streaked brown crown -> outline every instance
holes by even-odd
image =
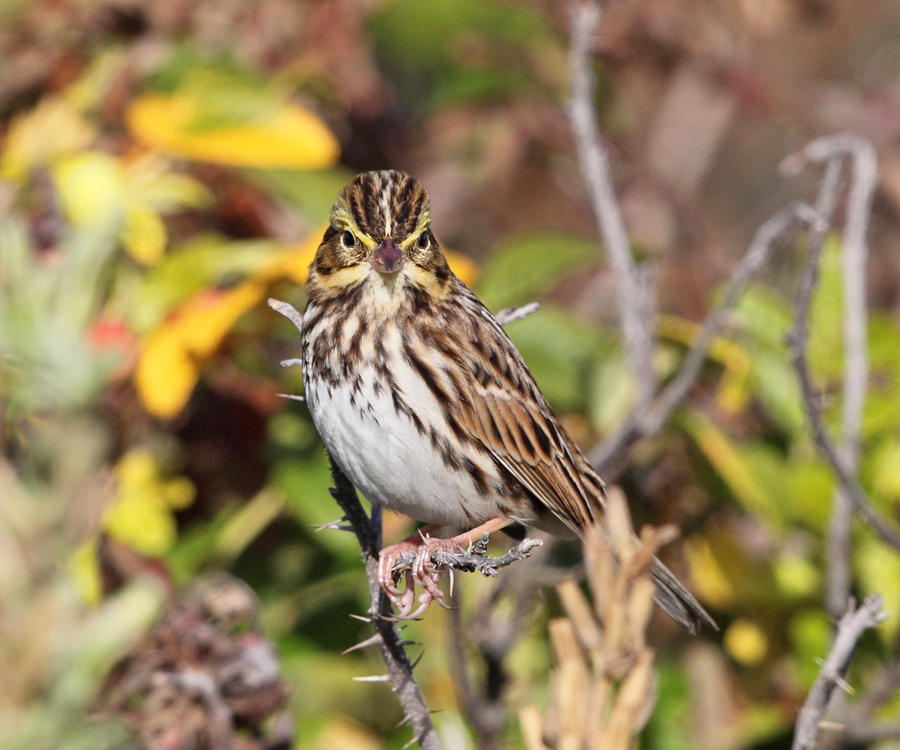
[[[332,209],[331,224],[337,228],[350,217],[357,228],[378,243],[389,237],[399,242],[414,232],[422,224],[427,224],[430,219],[430,201],[427,193],[416,180],[405,173],[393,170],[367,172],[357,175],[339,194]]]
[[[427,272],[433,272],[440,282],[446,281],[450,274],[446,261],[430,229],[430,201],[427,193],[415,179],[400,171],[386,170],[359,174],[341,190],[332,208],[330,222],[313,262],[308,286],[312,291],[317,287],[327,287],[333,291],[353,285],[362,280],[364,274],[345,273],[337,277],[335,271],[359,267],[360,273],[368,267],[363,263],[370,252],[389,239],[419,268]]]

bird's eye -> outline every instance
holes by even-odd
[[[425,230],[418,238],[416,245],[421,250],[427,250],[430,245],[430,240],[429,233]]]
[[[355,236],[349,230],[345,230],[341,236],[341,242],[344,247],[348,249],[352,248],[356,242]]]

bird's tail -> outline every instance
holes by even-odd
[[[704,623],[716,630],[720,628],[697,600],[664,564],[659,559],[654,559],[651,575],[656,587],[655,601],[672,619],[694,635]]]

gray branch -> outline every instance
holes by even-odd
[[[633,259],[627,234],[612,184],[608,155],[599,135],[594,106],[595,79],[592,71],[590,54],[593,38],[600,25],[601,11],[599,4],[592,2],[575,2],[571,10],[571,45],[570,52],[571,94],[568,111],[578,156],[590,197],[591,203],[616,281],[616,298],[625,347],[630,365],[639,383],[639,404],[651,400],[655,387],[655,379],[652,360],[653,348],[653,293],[649,278],[642,275]]]
[[[745,254],[733,270],[726,290],[717,306],[703,321],[700,332],[677,372],[653,403],[641,406],[635,409],[618,432],[592,450],[589,455],[590,462],[601,471],[615,463],[636,440],[659,431],[677,405],[682,402],[699,375],[710,344],[728,320],[729,314],[750,282],[771,257],[776,241],[794,223],[811,224],[816,214],[808,204],[796,203],[781,210],[758,228]]]
[[[865,270],[868,251],[866,240],[872,198],[877,182],[877,162],[874,150],[868,141],[856,135],[840,134],[816,139],[799,152],[785,160],[785,168],[796,173],[808,163],[828,162],[850,156],[852,160],[852,178],[847,203],[846,220],[843,235],[843,269],[844,299],[843,334],[845,363],[844,368],[841,430],[841,439],[838,451],[849,471],[855,474],[858,468],[861,422],[866,397],[868,374],[866,285]],[[832,616],[837,617],[846,609],[851,587],[850,558],[852,502],[843,488],[835,490],[828,532],[827,581],[826,603]]]
[[[863,520],[887,543],[896,549],[900,549],[900,532],[880,516],[871,505],[856,477],[855,467],[849,466],[830,438],[822,416],[820,402],[811,378],[807,355],[809,332],[809,309],[814,291],[818,283],[820,262],[825,238],[839,189],[839,178],[842,156],[837,154],[827,163],[816,206],[819,219],[811,231],[807,256],[794,306],[794,327],[788,337],[792,362],[799,379],[805,408],[810,421],[815,442],[823,457],[833,470],[844,494],[856,508]],[[829,549],[829,554],[850,554],[846,548]],[[841,564],[849,565],[849,559]]]
[[[886,618],[887,614],[882,610],[883,601],[880,595],[876,594],[867,598],[859,609],[855,609],[851,606],[841,619],[830,651],[813,686],[809,692],[799,714],[791,750],[809,750],[814,747],[821,719],[828,707],[829,702],[835,687],[843,683],[843,678],[857,643],[863,632],[873,627]]]
[[[490,535],[486,533],[469,549],[452,552],[437,550],[431,555],[431,561],[436,565],[464,572],[479,572],[488,577],[498,576],[498,570],[520,560],[528,559],[536,548],[543,545],[543,540],[526,538],[499,557],[487,556],[487,551]],[[412,567],[415,560],[415,553],[409,552],[399,556],[392,572],[396,574]]]

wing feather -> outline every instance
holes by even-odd
[[[478,306],[467,318],[472,324],[472,330],[452,332],[458,338],[458,346],[448,347],[457,356],[480,356],[476,362],[458,361],[452,369],[454,385],[462,396],[453,404],[451,417],[462,425],[473,440],[479,443],[522,485],[537,503],[577,533],[597,516],[603,506],[603,483],[590,466],[578,447],[558,422],[514,345],[500,326],[471,293],[465,304]]]

